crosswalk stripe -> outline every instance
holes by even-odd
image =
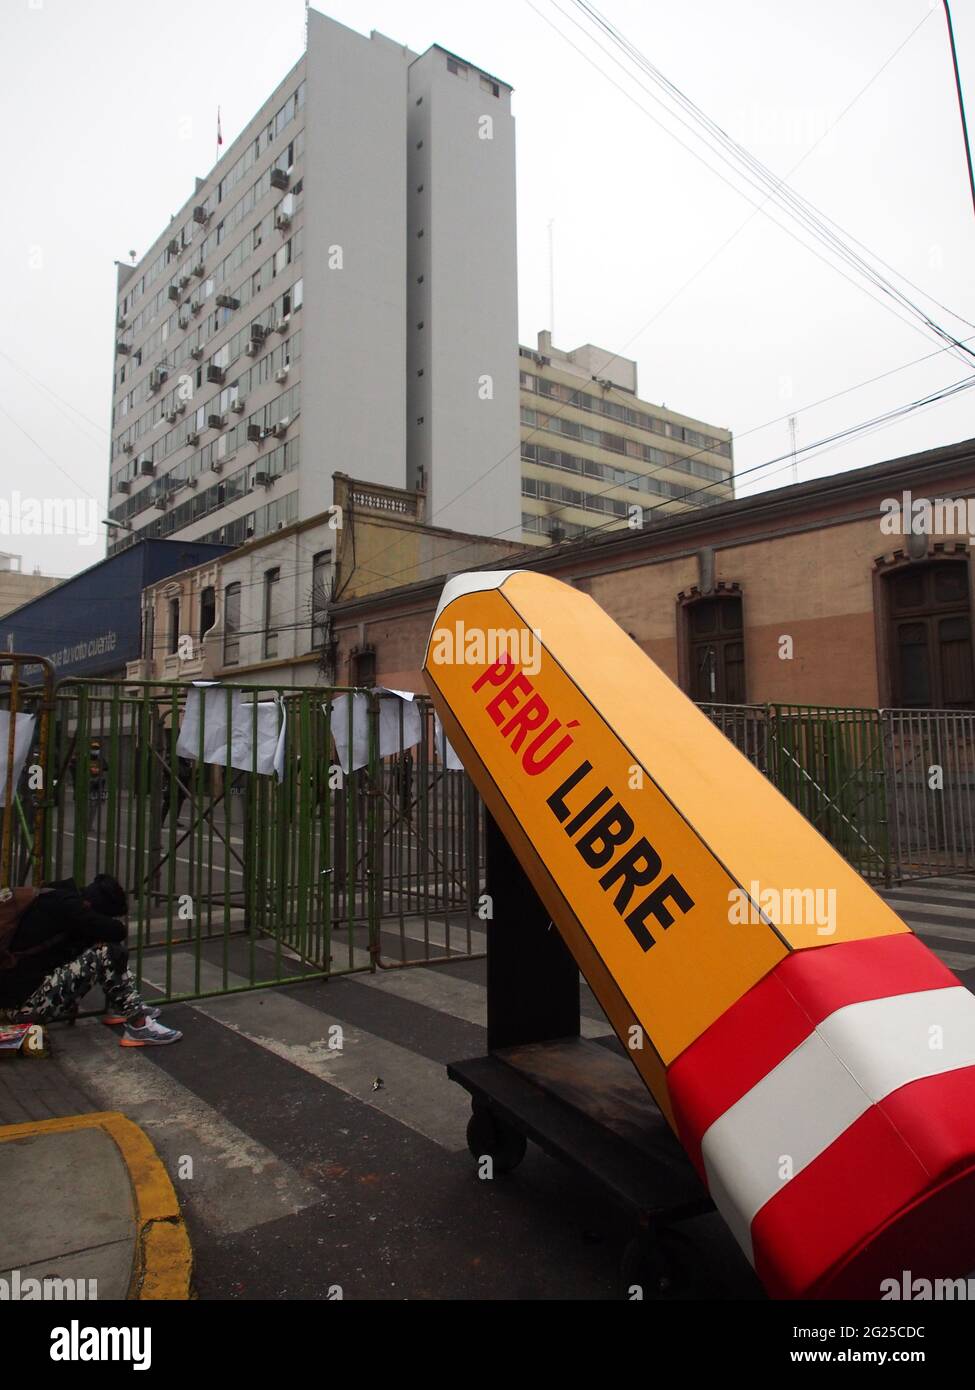
[[[272,991],[260,991],[189,1002],[189,1007],[329,1085],[390,1116],[451,1152],[462,1150],[470,1102],[460,1088],[448,1085],[444,1066],[301,1002],[296,997]],[[192,987],[194,963],[191,957],[175,957],[173,961],[173,988],[178,992]],[[201,985],[204,990],[223,988],[223,969],[201,961]],[[143,977],[156,988],[151,963],[146,962]],[[227,985],[246,984],[244,977],[229,975]],[[341,1049],[329,1047],[330,1036],[341,1037]],[[384,1081],[381,1090],[372,1089],[377,1076]],[[340,1034],[329,1034],[333,1027],[341,1030]]]
[[[920,915],[932,918],[972,922],[975,908],[971,903],[967,906],[954,906],[928,899],[918,899],[907,901],[899,901],[887,899],[888,903],[898,914],[906,919],[913,915]]]
[[[392,939],[403,937],[414,943],[428,940],[430,945],[441,951],[447,950],[447,931],[443,920],[430,919],[425,926],[422,917],[411,917],[404,920],[402,931],[398,919],[385,919],[380,921],[380,929],[383,936]],[[452,924],[449,935],[451,952],[480,954],[486,951],[487,939],[484,931],[458,924]]]
[[[140,1052],[119,1049],[117,1037],[93,1020],[59,1032],[57,1044],[58,1061],[90,1097],[106,1109],[122,1111],[145,1130],[163,1158],[178,1190],[180,1186],[180,1161],[185,1155],[193,1158],[192,1199],[194,1213],[213,1234],[231,1235],[292,1215],[324,1200],[321,1192],[292,1167],[232,1123],[181,1083],[175,1081]]]
[[[925,919],[914,917],[904,919],[919,936],[932,936],[955,940],[970,944],[975,955],[975,932],[971,929],[959,927],[946,923],[929,922]]]
[[[935,947],[930,947],[938,958],[950,969],[956,971],[967,971],[975,968],[975,954],[971,955],[949,950],[945,950]]]
[[[355,984],[367,986],[425,1006],[465,1022],[485,1027],[487,1020],[487,995],[485,985],[453,976],[436,967],[421,967],[380,971],[375,974],[362,974],[349,977]],[[592,1039],[611,1035],[612,1030],[606,1020],[581,1016],[580,1030],[583,1037]]]

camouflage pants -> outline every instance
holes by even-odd
[[[65,1014],[73,1013],[79,1000],[96,984],[102,986],[109,1009],[127,1018],[143,1009],[143,1002],[138,992],[135,979],[127,967],[128,953],[125,947],[116,943],[104,943],[87,949],[75,959],[59,967],[46,977],[39,987],[24,1003],[18,1012],[21,1018],[30,1017],[33,1021],[46,1022]]]

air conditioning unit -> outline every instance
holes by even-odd
[[[117,491],[123,494],[128,494],[130,491],[130,484],[129,480],[121,479],[116,484]]]
[[[261,323],[253,323],[250,329],[250,338],[255,341],[259,342],[263,342],[267,335],[267,330]]]
[[[291,215],[283,211],[276,212],[275,219],[275,227],[280,230],[285,230],[289,228],[291,224]]]
[[[171,257],[178,256],[180,249],[180,244],[179,239],[174,237],[169,242],[167,246],[167,254]]]
[[[206,374],[206,381],[210,384],[223,384],[225,377],[225,373],[223,368],[212,364],[208,366]]]
[[[198,485],[198,480],[195,476],[187,479],[185,483],[187,487],[193,490],[197,489]]]
[[[261,346],[260,342],[254,339],[250,339],[245,345],[243,353],[249,357],[254,357],[259,353]]]
[[[290,417],[285,416],[272,427],[272,432],[275,437],[282,437],[286,432],[290,424]]]
[[[262,438],[262,430],[260,425],[256,424],[247,425],[246,435],[248,442],[260,442]]]
[[[266,487],[270,486],[273,481],[273,475],[265,471],[257,471],[254,475],[254,486],[262,486]]]
[[[171,425],[176,424],[178,417],[176,411],[174,410],[167,413],[165,418],[167,423]]]
[[[117,353],[121,355],[129,355],[131,352],[131,346],[121,341],[116,344]]]
[[[205,263],[201,260],[193,265],[190,273],[200,279],[204,278],[206,273],[205,268]]]
[[[190,308],[191,314],[195,316],[200,313],[202,306],[201,302],[197,300],[193,300],[190,304]]]
[[[158,369],[155,368],[150,371],[148,379],[148,389],[151,394],[159,390],[163,379]]]
[[[290,182],[290,176],[285,170],[278,168],[272,168],[270,175],[270,181],[271,187],[281,190],[286,190]]]
[[[287,379],[289,374],[289,370],[287,367],[283,367],[275,373],[275,382],[279,384],[284,383]]]
[[[122,446],[122,451],[127,454],[131,454],[133,451],[133,444],[127,440]]]
[[[178,326],[180,329],[185,331],[189,326],[190,320],[188,316],[180,316],[178,319]]]
[[[128,322],[126,318],[123,314],[118,314],[116,326],[118,331],[123,331],[128,327]]]
[[[239,397],[231,403],[231,409],[234,413],[241,414],[244,412],[246,405],[246,398]]]
[[[207,426],[209,429],[222,430],[226,424],[226,417],[221,414],[209,414],[207,417]]]
[[[139,471],[141,476],[154,476],[155,472],[155,465],[151,458],[145,457],[139,458]]]
[[[284,315],[275,325],[276,331],[280,334],[284,335],[289,331],[291,318],[290,313]]]
[[[198,432],[194,431],[187,432],[186,443],[191,446],[198,445],[200,436]]]
[[[212,472],[219,475],[223,471],[224,463],[222,459],[213,459],[210,464],[210,468]]]
[[[216,306],[233,310],[237,310],[240,306],[240,301],[231,295],[221,293],[216,296]]]
[[[198,205],[194,207],[192,215],[194,222],[200,225],[205,225],[208,220],[210,215],[204,205]]]
[[[178,301],[180,293],[179,288],[174,284],[169,285],[167,290],[168,298],[173,301]]]
[[[175,413],[180,416],[185,414],[186,410],[186,402],[181,400],[175,405]]]
[[[163,512],[168,508],[168,499],[165,494],[163,494],[153,500],[153,505]]]
[[[202,359],[204,352],[203,346],[196,346],[190,349],[190,357],[197,361]]]
[[[191,282],[191,278],[189,274],[184,274],[179,277],[178,285],[181,290],[185,290]]]

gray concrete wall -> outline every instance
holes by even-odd
[[[514,122],[510,110],[510,89],[500,83],[497,97],[483,85],[481,71],[465,63],[466,75],[450,72],[447,52],[435,47],[411,64],[409,83],[409,194],[408,235],[411,308],[407,332],[410,400],[407,431],[410,486],[423,482],[427,492],[427,520],[434,525],[516,539],[520,526]]]
[[[406,161],[406,97],[407,51],[379,35],[367,39],[311,10],[308,17],[304,282],[305,292],[301,420],[300,514],[308,517],[331,504],[331,474],[337,470],[395,486],[405,487]]]

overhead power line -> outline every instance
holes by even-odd
[[[594,68],[641,111],[715,175],[781,229],[870,297],[877,298],[868,285],[885,297],[878,301],[896,316],[924,333],[933,333],[962,354],[960,342],[853,248],[842,229],[792,190],[719,127],[584,0],[570,0],[639,71],[635,73],[588,30],[582,29],[589,42],[619,67],[635,85],[685,129],[730,171],[726,175],[624,88],[529,0],[529,6]],[[771,202],[822,247],[822,252],[782,223],[765,205]],[[553,0],[553,6],[563,19],[582,27]],[[664,91],[666,99],[640,78],[642,72]],[[760,195],[762,201],[757,203],[741,188],[742,182]],[[852,276],[837,263],[837,258],[853,272]],[[875,254],[869,253],[876,264],[884,264]],[[973,352],[964,360],[975,359]]]

